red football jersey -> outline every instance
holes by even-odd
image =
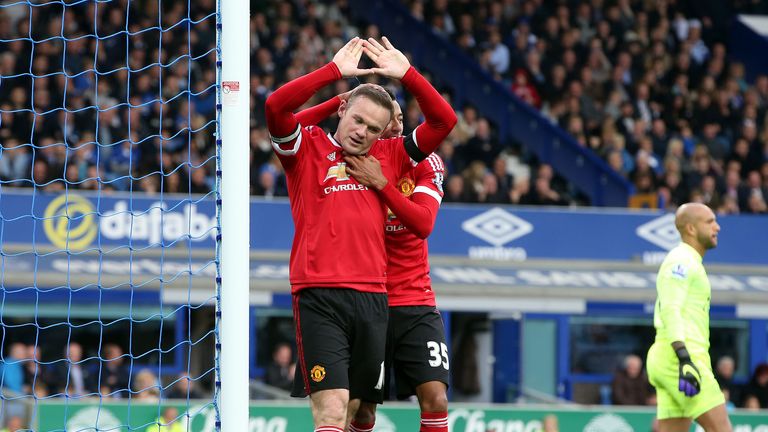
[[[386,219],[386,207],[375,191],[359,183],[347,174],[341,146],[328,134],[318,127],[311,126],[301,129],[300,137],[287,148],[273,143],[273,147],[285,168],[295,231],[290,260],[290,281],[293,293],[308,287],[337,287],[369,292],[385,292],[387,260],[382,227]],[[368,153],[379,159],[384,175],[393,182],[414,167],[405,149],[403,137],[377,141]]]
[[[431,286],[431,280],[429,274],[428,247],[426,239],[420,238],[405,227],[397,217],[390,210],[385,227],[386,235],[386,250],[388,255],[387,276],[387,291],[390,306],[435,306],[435,296]],[[444,168],[442,159],[436,154],[432,154],[394,183],[397,190],[410,199],[419,194],[424,194],[434,199],[438,206],[442,200]]]
[[[302,128],[293,113],[318,90],[343,77],[333,61],[322,68],[286,83],[269,96],[265,104],[265,114],[274,149],[285,168],[295,232],[290,261],[290,280],[293,293],[308,287],[340,287],[372,292],[385,292],[387,262],[382,227],[386,220],[385,200],[391,208],[397,208],[415,232],[426,238],[427,230],[418,219],[422,212],[434,214],[436,210],[429,206],[402,209],[414,203],[399,198],[391,184],[413,168],[413,160],[422,161],[442,142],[456,123],[456,116],[450,106],[430,84],[412,66],[399,81],[416,97],[426,120],[408,136],[377,141],[367,153],[378,158],[389,185],[377,193],[360,184],[348,175],[339,144],[317,127]]]

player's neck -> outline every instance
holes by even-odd
[[[684,244],[685,243],[697,251],[702,258],[703,259],[705,255],[707,250],[704,246],[697,242],[693,240],[689,239],[683,239]]]

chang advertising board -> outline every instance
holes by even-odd
[[[43,231],[48,241],[55,247],[72,251],[80,251],[95,247],[95,243],[114,245],[128,245],[137,246],[154,245],[185,244],[190,240],[196,247],[213,246],[217,231],[217,223],[212,203],[208,201],[198,202],[191,200],[164,200],[97,198],[71,194],[64,194],[45,202],[42,220]]]
[[[650,429],[656,412],[651,408],[628,408],[605,406],[582,406],[578,408],[562,406],[488,405],[466,405],[458,403],[449,408],[448,424],[450,432],[541,432],[546,417],[553,417],[563,431],[576,432],[644,432]],[[159,412],[166,406],[175,406],[180,415],[173,423],[190,432],[216,432],[217,412],[211,401],[167,401],[161,405],[150,403],[100,402],[66,403],[55,400],[39,401],[36,419],[38,430],[65,430],[69,431],[86,430],[147,430],[155,424]],[[248,432],[288,432],[314,430],[311,413],[307,404],[282,401],[277,403],[257,402],[250,404],[248,426],[240,430]],[[375,432],[412,431],[419,423],[420,415],[417,404],[388,404],[383,405],[377,412]],[[768,416],[763,412],[748,412],[741,411],[729,413],[734,432],[768,432]],[[698,427],[693,427],[696,432],[703,431]]]

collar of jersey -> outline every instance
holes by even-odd
[[[697,262],[703,262],[703,258],[695,248],[694,248],[690,245],[684,242],[681,242],[682,247],[685,249],[693,256],[697,259]]]
[[[327,136],[334,146],[341,148],[341,146],[333,137],[329,131],[327,134]]]

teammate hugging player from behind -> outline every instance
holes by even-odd
[[[347,157],[347,172],[360,182],[379,191],[390,212],[385,228],[387,257],[387,287],[389,307],[389,320],[387,337],[385,371],[385,395],[388,391],[389,375],[394,369],[397,397],[402,398],[417,394],[421,412],[420,432],[447,432],[447,388],[449,377],[449,357],[442,320],[437,309],[429,275],[428,250],[426,239],[432,231],[443,193],[444,166],[438,154],[432,154],[392,185],[382,173],[380,165],[373,156],[365,158],[354,156]],[[348,92],[314,107],[302,111],[296,115],[301,124],[316,124],[333,114],[348,96]],[[370,432],[374,428],[376,403],[364,400],[349,428],[349,432]],[[395,116],[381,138],[397,137],[403,132],[402,111],[398,103],[392,100]]]
[[[709,315],[711,288],[702,261],[706,251],[717,246],[717,236],[720,228],[711,209],[701,203],[687,203],[678,209],[675,216],[675,224],[683,242],[670,251],[661,265],[657,277],[657,297],[654,314],[654,325],[656,329],[656,338],[647,355],[648,378],[657,391],[657,414],[660,432],[688,432],[694,418],[707,432],[731,432],[732,428],[726,411],[724,396],[712,372],[709,350]]]
[[[384,38],[383,45],[373,40],[354,38],[335,55],[332,62],[316,71],[285,84],[269,97],[266,104],[267,122],[274,148],[286,172],[295,233],[291,254],[290,270],[299,362],[293,395],[309,394],[316,431],[341,432],[347,428],[347,412],[354,415],[361,400],[380,404],[383,397],[385,345],[387,322],[386,274],[387,266],[383,228],[387,215],[384,200],[388,193],[375,192],[371,187],[348,175],[348,164],[374,158],[380,162],[387,183],[395,183],[413,169],[413,164],[423,161],[443,140],[455,125],[456,117],[450,106],[408,62],[407,58]],[[326,135],[319,127],[300,125],[293,112],[322,87],[342,78],[365,75],[372,73],[399,80],[416,98],[427,119],[411,135],[379,140],[394,116],[390,96],[378,86],[361,86],[350,94],[349,99],[339,104],[339,124],[335,133]],[[367,70],[357,67],[364,52],[377,66]]]

